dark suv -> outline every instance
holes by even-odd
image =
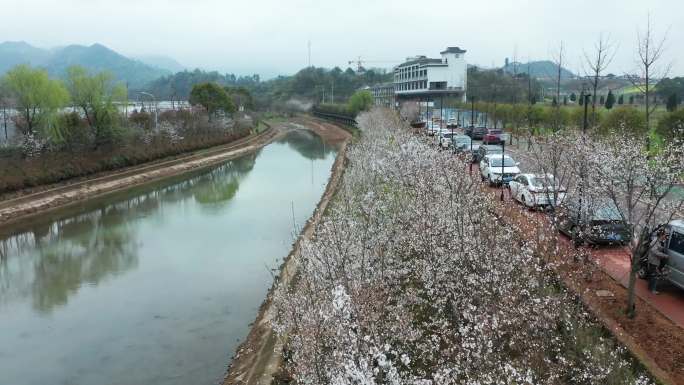
[[[632,227],[623,220],[615,203],[608,199],[584,199],[581,206],[578,199],[572,198],[563,203],[559,208],[559,230],[570,237],[577,243],[604,244],[618,244],[623,245],[629,243],[632,238]]]
[[[486,155],[495,154],[503,154],[503,147],[498,145],[486,145],[484,144],[479,146],[477,153],[474,154],[473,158],[473,162],[476,163],[480,162]]]
[[[464,131],[465,135],[470,136],[472,139],[479,140],[483,139],[484,135],[486,134],[487,130],[485,127],[477,126],[479,127],[469,126]]]

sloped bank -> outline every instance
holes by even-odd
[[[282,357],[282,343],[272,329],[271,324],[275,314],[272,302],[273,289],[279,285],[288,285],[292,282],[297,266],[297,258],[303,240],[311,238],[317,225],[321,219],[339,186],[345,170],[347,146],[351,138],[350,134],[341,128],[332,124],[309,118],[299,118],[295,121],[305,127],[310,128],[330,144],[339,146],[337,157],[332,167],[331,174],[327,187],[311,218],[307,221],[281,268],[280,273],[275,279],[272,287],[260,308],[256,319],[248,336],[238,349],[229,367],[223,384],[270,384],[280,369]]]
[[[76,204],[84,200],[102,196],[133,187],[175,176],[218,164],[256,150],[275,140],[283,131],[281,127],[276,126],[268,129],[258,134],[241,139],[231,143],[196,152],[177,158],[153,162],[92,178],[17,197],[13,199],[8,199],[0,203],[0,225],[6,226],[29,217],[43,214],[47,211]]]

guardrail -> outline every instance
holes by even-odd
[[[357,123],[354,117],[347,115],[338,114],[322,111],[314,107],[311,111],[314,116],[324,119],[329,120],[349,126],[356,127]]]

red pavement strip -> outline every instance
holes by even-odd
[[[636,295],[652,306],[681,328],[684,328],[684,291],[668,283],[663,283],[659,284],[658,289],[660,293],[657,295],[653,294],[649,291],[645,280],[637,279],[636,288]],[[591,250],[591,254],[595,258],[602,270],[623,286],[627,288],[630,268],[630,254],[628,250],[622,247],[607,247],[605,248]]]
[[[636,292],[637,296],[649,304],[660,312],[678,326],[684,329],[684,291],[668,283],[661,283],[658,287],[659,295],[652,294],[648,289],[646,281],[637,278],[636,287]],[[588,248],[588,250],[598,263],[601,269],[616,281],[626,288],[628,287],[629,274],[630,268],[630,254],[627,248],[623,247],[613,247],[603,246],[599,248]],[[473,164],[472,169],[473,175],[479,175],[479,164]],[[517,204],[506,191],[506,200],[513,204]],[[569,239],[558,233],[559,240],[569,243]],[[541,212],[540,217],[546,218]]]

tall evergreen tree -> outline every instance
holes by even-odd
[[[570,94],[570,101],[571,101],[575,102],[577,99],[577,97],[575,93],[574,92]]]
[[[619,105],[623,105],[624,103],[624,95],[620,95],[617,102]]]
[[[679,102],[677,94],[673,93],[668,97],[666,105],[667,111],[672,112],[676,110],[678,106]]]
[[[583,91],[580,95],[579,100],[579,105],[582,106],[583,106],[585,97],[584,98],[584,93]]]
[[[605,102],[605,108],[609,110],[612,109],[615,103],[615,97],[611,90],[610,89]]]

